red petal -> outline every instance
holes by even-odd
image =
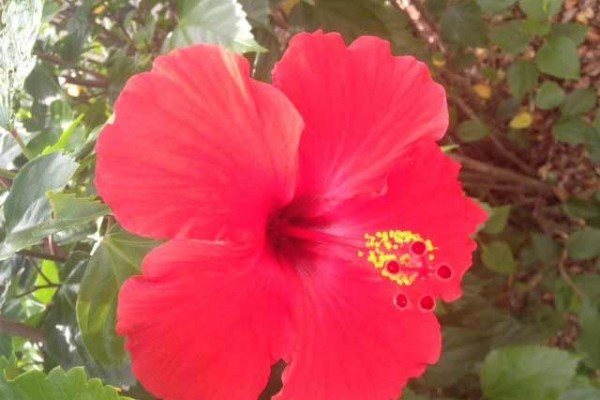
[[[293,38],[287,51],[273,71],[273,82],[289,97],[307,123],[300,144],[299,195],[317,195],[330,198],[347,198],[360,193],[377,192],[384,188],[386,178],[398,158],[409,144],[421,138],[440,139],[446,131],[448,120],[445,90],[433,81],[426,65],[410,57],[392,57],[388,42],[374,37],[362,37],[347,47],[338,33],[326,34],[318,32],[312,34],[298,34]]]
[[[452,301],[461,296],[461,279],[472,262],[471,256],[476,247],[475,241],[471,238],[487,217],[485,212],[472,200],[465,196],[458,178],[460,164],[445,155],[435,143],[425,140],[412,146],[403,158],[397,163],[389,178],[389,189],[385,196],[370,202],[356,202],[339,207],[335,219],[340,222],[333,229],[340,236],[359,238],[366,233],[385,232],[391,230],[410,231],[430,240],[436,248],[434,252],[435,260],[431,263],[434,268],[444,267],[437,272],[438,278],[432,276],[424,280],[418,280],[406,290],[414,303],[418,303],[422,296],[429,295],[442,298],[447,301]]]
[[[247,60],[216,47],[201,45],[176,51],[157,59],[151,72],[135,76],[126,85],[115,106],[116,121],[104,129],[98,140],[96,182],[99,193],[112,208],[118,221],[129,231],[146,236],[215,239],[225,234],[242,236],[264,228],[267,214],[289,201],[293,193],[299,136],[302,129],[302,120],[291,104],[277,89],[250,79]]]
[[[272,364],[284,356],[291,346],[289,286],[293,280],[288,279],[289,271],[280,267],[274,259],[267,257],[258,258],[239,248],[181,240],[169,242],[150,253],[144,261],[142,277],[134,277],[127,281],[120,292],[117,333],[126,336],[126,346],[132,357],[134,374],[148,390],[160,398],[186,400],[255,400],[266,385]]]
[[[394,303],[394,297],[398,292],[395,284],[378,278],[370,269],[343,258],[336,260],[322,256],[308,275],[302,275],[305,282],[304,307],[297,310],[300,323],[298,348],[283,375],[284,385],[278,400],[336,399],[351,400],[385,400],[398,398],[408,379],[422,374],[427,365],[436,362],[440,353],[441,342],[439,325],[434,315],[413,310],[400,310]]]

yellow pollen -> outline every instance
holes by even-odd
[[[420,277],[426,276],[431,269],[430,262],[434,261],[435,257],[434,253],[436,249],[432,241],[410,231],[393,230],[364,234],[365,244],[364,250],[358,250],[358,257],[362,258],[366,255],[366,260],[375,268],[380,271],[381,275],[387,278],[401,286],[410,286]],[[415,254],[411,250],[411,246],[416,243],[423,243],[425,251],[421,254]],[[385,267],[391,262],[398,263],[391,267]]]

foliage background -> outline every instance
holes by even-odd
[[[295,32],[318,29],[342,32],[348,41],[364,33],[389,39],[396,54],[412,54],[429,64],[435,77],[448,91],[452,126],[443,144],[464,166],[461,177],[468,192],[490,208],[492,218],[477,236],[480,247],[471,273],[465,279],[465,297],[454,304],[440,304],[436,311],[443,322],[443,359],[405,392],[404,399],[600,400],[600,166],[600,114],[597,101],[600,90],[600,3],[594,0],[240,0],[3,0],[0,27],[0,200],[3,210],[0,223],[0,399],[153,399],[133,378],[122,340],[114,334],[116,296],[121,282],[139,271],[140,260],[156,243],[122,232],[93,188],[95,138],[111,115],[111,106],[128,77],[150,68],[153,58],[173,48],[199,42],[218,43],[248,56],[258,79],[268,81],[271,68]],[[260,399],[267,399],[279,389],[279,364]]]

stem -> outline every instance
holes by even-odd
[[[40,252],[29,250],[22,250],[17,252],[17,254],[24,256],[29,257],[48,260],[61,262],[65,262],[66,258],[63,256],[50,254],[48,253]]]
[[[48,284],[46,285],[38,285],[31,288],[31,289],[21,293],[14,296],[14,298],[19,298],[24,297],[33,293],[39,290],[44,289],[59,288],[62,286],[59,284]]]
[[[563,251],[560,260],[558,264],[560,274],[562,278],[571,288],[582,301],[587,298],[586,294],[579,288],[571,278],[566,269],[564,265],[567,257],[566,251]]]
[[[543,182],[533,178],[505,169],[487,164],[477,160],[464,156],[453,154],[451,156],[461,163],[466,168],[492,176],[503,179],[519,183],[524,186],[528,186],[547,193],[553,193],[552,188]]]
[[[0,168],[0,177],[5,178],[12,180],[16,177],[16,173],[12,171],[2,168]]]
[[[26,338],[32,341],[39,342],[44,341],[44,333],[42,330],[28,326],[24,324],[7,320],[2,316],[0,316],[0,332],[9,335],[14,336],[18,336]]]
[[[48,53],[36,52],[35,55],[40,59],[50,63],[63,66],[69,68],[91,75],[100,80],[104,80],[107,79],[105,75],[99,72],[83,67],[72,64],[58,57]]]
[[[489,125],[492,131],[488,137],[492,143],[503,157],[517,166],[525,172],[536,177],[536,171],[517,157],[516,155],[506,148],[498,138],[499,132],[494,127],[489,124],[485,125]],[[450,93],[448,93],[449,98],[471,119],[486,123],[483,119],[479,117],[475,111],[460,97]]]
[[[93,80],[89,80],[71,77],[64,77],[66,82],[69,83],[81,86],[93,88],[108,88],[109,84],[110,83],[106,80],[102,80],[102,81],[98,79]]]
[[[26,145],[15,130],[14,129],[8,130],[2,127],[0,127],[0,132],[4,133],[5,134],[9,134],[16,142],[20,148],[25,157],[29,160],[30,160],[34,157],[32,153],[27,149]]]

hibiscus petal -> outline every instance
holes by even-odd
[[[96,185],[101,196],[112,208],[118,221],[130,232],[158,238],[188,238],[217,239],[225,235],[241,237],[263,229],[268,215],[275,209],[288,202],[293,194],[299,138],[303,124],[300,116],[288,100],[277,89],[249,78],[249,68],[246,59],[214,46],[201,45],[179,50],[155,60],[153,71],[135,76],[125,86],[115,106],[116,120],[100,134],[97,147]]]
[[[436,362],[440,353],[441,341],[439,325],[434,314],[399,310],[392,302],[398,288],[391,282],[381,279],[368,268],[344,256],[337,258],[321,254],[309,274],[302,274],[305,289],[303,306],[296,309],[299,322],[299,343],[283,376],[284,386],[277,400],[335,399],[352,400],[387,400],[399,397],[408,379],[422,374],[427,365]],[[327,251],[335,253],[329,246]]]
[[[458,176],[460,164],[444,154],[436,143],[424,140],[413,145],[395,166],[389,178],[389,189],[385,196],[369,202],[351,201],[341,206],[335,212],[334,220],[339,222],[332,229],[337,235],[352,238],[362,238],[365,233],[372,234],[397,230],[418,234],[425,240],[430,240],[434,248],[431,252],[435,258],[428,263],[432,269],[429,276],[417,279],[411,286],[406,287],[406,292],[413,304],[417,304],[423,296],[440,297],[447,301],[453,301],[461,296],[461,279],[472,263],[472,253],[476,248],[476,244],[472,237],[487,217],[486,213],[472,200],[464,195]]]
[[[169,400],[255,400],[267,383],[271,365],[278,361],[291,347],[290,317],[292,312],[290,304],[290,270],[282,268],[273,257],[257,257],[245,249],[229,245],[207,244],[177,239],[167,243],[152,251],[144,260],[142,276],[129,279],[121,290],[119,300],[117,333],[126,336],[126,347],[132,358],[134,374],[148,390],[157,396]]]
[[[391,55],[388,42],[375,37],[362,37],[347,47],[339,34],[317,32],[312,34],[298,34],[291,41],[288,49],[273,71],[273,81],[292,101],[304,119],[306,126],[301,139],[298,194],[311,197],[316,195],[334,199],[348,198],[361,193],[378,192],[385,187],[386,178],[398,158],[409,144],[421,138],[439,139],[444,135],[449,120],[444,88],[433,81],[426,66],[412,57],[395,57]]]

